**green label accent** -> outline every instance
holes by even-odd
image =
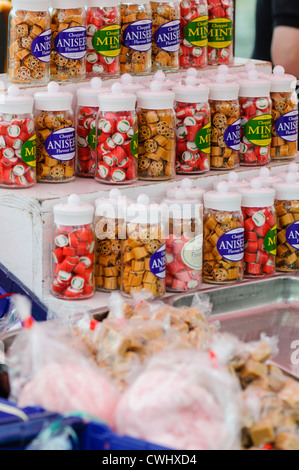
[[[264,247],[266,251],[270,254],[275,256],[277,252],[277,226],[274,226],[266,235],[264,241]]]
[[[244,134],[247,140],[251,143],[258,146],[265,147],[270,145],[272,140],[272,116],[267,114],[259,116],[252,119],[245,125],[244,130]]]
[[[206,47],[208,44],[208,16],[204,16],[195,19],[189,22],[186,26],[184,30],[184,36],[189,43],[197,47]]]
[[[36,135],[34,135],[24,143],[21,149],[21,156],[24,162],[28,165],[32,167],[36,167]]]
[[[121,29],[120,25],[111,25],[98,30],[94,35],[92,41],[93,46],[96,52],[106,57],[114,58],[120,56],[120,47]]]
[[[134,135],[131,141],[131,151],[134,157],[138,158],[138,130]]]
[[[210,154],[211,150],[211,123],[209,123],[201,129],[197,134],[195,139],[195,143],[198,149],[202,152],[208,154]]]
[[[181,255],[182,259],[186,266],[194,270],[198,270],[202,269],[202,255],[203,241],[203,237],[204,236],[200,235],[186,243],[182,250]]]
[[[208,46],[216,49],[220,49],[228,47],[232,44],[233,38],[233,25],[232,21],[226,18],[218,18],[209,20],[209,31],[208,35],[209,39],[208,42]]]
[[[94,127],[89,133],[87,139],[87,141],[91,149],[94,150],[96,149],[96,130]]]

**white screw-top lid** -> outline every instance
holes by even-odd
[[[141,83],[137,83],[133,81],[133,77],[129,74],[123,74],[121,78],[121,82],[123,89],[124,92],[128,92],[135,93],[135,94],[139,91],[145,88],[145,86]]]
[[[38,92],[34,94],[35,106],[36,110],[51,111],[68,111],[72,110],[73,93],[61,92],[59,84],[56,82],[50,82],[47,87],[47,92]]]
[[[136,107],[136,103],[137,99],[135,94],[131,93],[125,93],[121,84],[118,82],[113,84],[109,93],[98,95],[98,99],[99,107],[100,111],[109,111],[113,112],[124,111],[135,111]]]
[[[285,73],[285,69],[281,66],[276,66],[273,71],[273,74],[269,77],[271,84],[271,92],[273,93],[277,92],[278,93],[284,93],[293,92],[296,88],[297,80],[295,76],[291,75]]]
[[[49,9],[49,0],[12,0],[12,8],[15,8],[16,10],[35,11],[48,11]]]
[[[274,188],[276,192],[276,200],[279,200],[284,201],[282,200],[293,201],[291,200],[299,201],[299,183],[297,180],[296,174],[292,173],[288,173],[285,178],[285,181],[274,185]]]
[[[205,192],[205,190],[196,186],[194,186],[192,180],[188,178],[183,178],[180,183],[179,186],[173,186],[167,189],[167,196],[168,198],[172,198],[176,196],[177,191],[183,189],[184,193],[187,198],[194,198],[198,201],[196,202],[202,203],[203,201],[203,196]]]
[[[296,176],[298,181],[298,175],[299,177],[298,170],[299,168],[297,163],[293,162],[292,162],[287,165],[286,170],[285,172],[279,174],[279,176],[281,180],[281,182],[285,181],[285,179],[288,173],[294,173]]]
[[[188,220],[200,217],[199,205],[199,201],[186,196],[184,189],[180,188],[175,192],[175,194],[170,197],[168,197],[162,201],[162,205],[167,207],[168,214],[170,218],[181,220]]]
[[[239,96],[239,87],[238,83],[234,82],[227,82],[227,78],[228,78],[226,74],[220,74],[217,74],[215,82],[210,84],[210,100],[219,101],[225,100],[232,101],[237,100]]]
[[[138,103],[138,107],[146,109],[163,110],[169,109],[173,108],[175,99],[175,94],[167,89],[162,89],[160,82],[156,81],[152,81],[150,87],[150,89],[142,90],[137,93]]]
[[[175,93],[175,98],[177,102],[192,103],[204,103],[208,101],[209,97],[209,88],[203,85],[196,86],[197,81],[196,77],[188,76],[185,81],[186,85],[179,85],[173,88],[173,92]]]
[[[98,198],[95,202],[96,210],[96,214],[95,212],[96,217],[105,217],[113,219],[124,218],[126,213],[126,209],[128,204],[133,203],[128,198],[122,195],[120,191],[116,188],[110,190],[109,194]]]
[[[248,97],[252,98],[267,97],[269,96],[270,92],[271,83],[269,79],[268,80],[260,79],[259,74],[256,70],[250,70],[247,75],[247,79],[239,80],[240,89],[239,92],[239,97]]]
[[[137,201],[132,203],[127,206],[126,217],[127,222],[139,224],[160,224],[162,219],[162,209],[161,205],[150,203],[150,200],[148,196],[144,194],[140,194],[137,199]]]
[[[210,209],[215,210],[232,212],[241,210],[242,195],[238,192],[232,191],[230,193],[228,184],[225,182],[220,182],[217,186],[217,191],[211,191],[204,193],[204,207]]]
[[[154,81],[158,81],[161,85],[162,88],[167,88],[172,89],[176,84],[177,83],[173,80],[167,79],[165,73],[162,71],[157,71],[154,75]]]
[[[250,186],[249,182],[244,179],[240,180],[238,172],[232,171],[227,175],[227,179],[224,181],[228,184],[230,192],[231,191],[235,191],[239,192],[242,188],[246,188]],[[214,189],[217,189],[217,185],[219,184],[219,180],[216,180],[213,185]]]
[[[112,8],[117,7],[119,3],[119,0],[87,0],[87,2],[86,2],[88,7],[99,7],[103,8],[107,7]]]
[[[261,180],[256,178],[251,181],[249,188],[244,188],[241,190],[242,194],[242,207],[253,208],[258,207],[260,208],[265,207],[269,207],[274,205],[275,197],[275,190],[272,188],[267,188],[263,187]]]
[[[94,208],[91,204],[82,203],[79,196],[73,193],[68,199],[66,203],[55,205],[53,209],[54,213],[54,220],[55,224],[69,226],[75,226],[91,224],[93,222],[94,212]]]
[[[85,106],[98,107],[98,95],[101,93],[108,93],[111,89],[108,87],[102,87],[103,83],[100,77],[94,77],[90,82],[90,87],[84,87],[78,88],[77,93],[77,106]]]
[[[69,9],[84,8],[82,1],[83,0],[62,0],[64,1],[58,0],[49,0],[50,6],[51,8],[60,9]]]
[[[7,94],[4,93],[0,93],[0,113],[15,114],[32,114],[34,101],[32,96],[24,95],[20,95],[20,89],[15,85],[10,85],[7,91]]]
[[[271,187],[275,184],[280,182],[281,180],[281,178],[277,176],[273,175],[271,175],[271,173],[269,169],[265,167],[264,167],[259,170],[258,177],[261,181],[264,187]]]

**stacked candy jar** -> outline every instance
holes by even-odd
[[[230,64],[233,62],[234,54],[234,0],[208,0],[209,23],[208,42],[208,61],[209,65]]]
[[[207,66],[208,46],[208,9],[207,0],[183,0],[180,5],[181,15],[181,30],[180,65],[181,68],[187,68],[192,67],[201,68]]]

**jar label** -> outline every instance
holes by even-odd
[[[289,226],[286,232],[286,240],[289,245],[298,250],[299,250],[299,221],[298,221]]]
[[[177,52],[180,47],[180,20],[175,20],[167,23],[163,25],[156,31],[155,36],[155,44],[161,49],[167,52],[172,53]]]
[[[166,273],[166,245],[164,244],[151,256],[150,261],[150,269],[153,274],[160,279],[165,279]]]
[[[96,148],[96,130],[94,127],[89,133],[87,137],[87,141],[89,146],[92,150],[95,150]]]
[[[195,143],[198,149],[202,152],[206,154],[210,154],[211,148],[211,123],[209,123],[197,132],[195,139]]]
[[[270,230],[269,230],[265,236],[264,241],[264,249],[270,254],[275,256],[277,252],[277,227],[276,225]]]
[[[51,42],[51,31],[52,30],[48,29],[36,37],[32,42],[31,47],[31,51],[32,55],[42,62],[48,63],[50,62]]]
[[[233,38],[233,24],[231,20],[226,18],[217,18],[209,20],[209,24],[208,45],[213,48],[218,49],[227,48],[232,44]]]
[[[75,129],[71,127],[55,131],[47,137],[45,144],[45,148],[46,152],[51,156],[49,157],[56,159],[60,161],[69,161],[75,158]]]
[[[224,135],[224,140],[226,145],[230,148],[235,151],[240,151],[241,147],[241,120],[239,119],[229,126],[226,131]]]
[[[26,141],[23,145],[21,149],[21,155],[23,162],[32,167],[36,167],[36,135],[34,135]]]
[[[138,158],[138,130],[134,135],[131,141],[131,149],[132,155],[136,158]]]
[[[208,44],[208,16],[202,16],[191,21],[187,24],[184,30],[184,36],[187,41],[194,46],[199,47],[206,47]]]
[[[294,110],[282,116],[276,121],[275,128],[277,135],[283,139],[289,142],[296,142],[298,138],[298,110]]]
[[[86,54],[86,49],[87,35],[85,27],[74,27],[63,30],[59,33],[55,39],[55,48],[58,53],[64,57],[68,59],[75,60],[80,60],[84,58]]]
[[[136,51],[142,52],[146,52],[150,50],[152,46],[152,22],[150,19],[140,20],[141,21],[134,22],[128,26],[125,30],[123,34],[123,40],[126,46]]]
[[[101,55],[114,58],[120,56],[120,47],[121,29],[120,25],[111,25],[100,29],[94,35],[92,40],[92,44],[95,51]]]
[[[203,236],[199,235],[185,244],[182,250],[181,254],[182,260],[186,266],[194,270],[202,270],[202,256],[203,240]]]
[[[225,259],[232,262],[239,262],[243,260],[244,254],[244,228],[237,228],[226,233],[222,235],[219,239],[217,243],[217,249],[220,255]]]
[[[245,124],[244,130],[244,134],[247,140],[251,143],[257,146],[266,147],[270,145],[272,140],[272,116],[268,114],[264,114],[266,115],[258,116],[253,118]]]

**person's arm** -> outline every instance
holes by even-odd
[[[271,53],[273,65],[281,65],[285,68],[286,72],[294,75],[299,78],[299,4],[298,0],[274,0],[273,18],[274,24],[274,29],[271,48]]]

